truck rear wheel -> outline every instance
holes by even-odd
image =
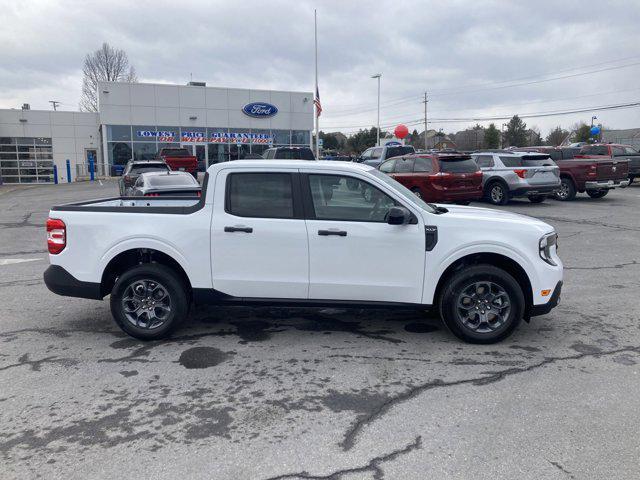
[[[172,269],[160,264],[149,263],[136,266],[130,269],[120,276],[113,287],[110,300],[111,311],[114,319],[121,329],[131,336],[143,340],[154,340],[166,337],[183,321],[187,314],[189,305],[186,289],[181,279]]]
[[[523,291],[517,281],[505,271],[487,264],[482,264],[465,268],[455,273],[444,287],[439,300],[441,318],[446,326],[455,336],[469,343],[488,344],[499,342],[509,336],[519,324],[523,316],[525,303]]]
[[[561,184],[559,189],[556,193],[556,199],[563,201],[573,200],[576,195],[576,188],[573,182],[570,178],[563,177],[561,180]]]
[[[609,193],[609,189],[601,189],[599,190],[587,190],[586,192],[590,197],[595,199],[604,197],[605,196]]]

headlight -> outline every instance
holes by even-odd
[[[557,263],[553,259],[551,255],[551,249],[555,246],[557,250],[557,240],[558,236],[556,232],[552,232],[542,237],[539,242],[539,254],[542,259],[543,260],[550,265],[557,266]]]

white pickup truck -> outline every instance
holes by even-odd
[[[453,334],[468,342],[491,343],[507,337],[523,319],[547,313],[559,302],[564,267],[557,255],[557,235],[549,224],[525,216],[483,208],[428,205],[395,180],[369,166],[344,162],[269,160],[248,160],[217,164],[207,169],[201,198],[111,198],[53,207],[46,225],[51,264],[43,275],[47,287],[56,294],[99,300],[109,294],[113,318],[126,333],[145,340],[165,337],[186,318],[191,303],[321,306],[391,307],[436,309]]]

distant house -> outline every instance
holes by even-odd
[[[607,143],[615,143],[631,145],[635,147],[636,149],[640,148],[640,128],[632,128],[634,129],[611,130],[603,130],[602,135],[602,142]]]

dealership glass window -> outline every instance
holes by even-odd
[[[179,142],[180,139],[179,134],[179,127],[158,126],[156,130],[157,130],[158,134],[157,139],[158,142],[165,142],[169,143],[174,142]]]
[[[229,160],[229,144],[213,143],[208,143],[208,165],[216,163],[224,162]]]
[[[107,141],[131,141],[131,126],[127,125],[126,126],[120,125],[107,125]]]
[[[269,144],[263,145],[253,144],[251,147],[251,153],[260,155],[269,148]]]
[[[155,159],[157,152],[155,143],[147,142],[133,142],[133,158],[136,160],[146,160]]]
[[[290,145],[291,139],[289,130],[272,130],[272,134],[274,138],[274,144],[279,145]]]
[[[9,144],[15,144],[16,142],[15,138],[13,137],[0,137],[0,145]]]
[[[132,130],[133,140],[137,142],[156,142],[156,126],[142,126],[133,125]]]
[[[131,144],[128,142],[108,142],[108,158],[109,164],[118,165],[125,165],[132,157],[132,153]]]
[[[197,143],[206,141],[206,135],[207,129],[199,127],[181,127],[180,142]]]
[[[306,130],[292,130],[292,136],[291,143],[301,145],[310,145],[310,132]]]

